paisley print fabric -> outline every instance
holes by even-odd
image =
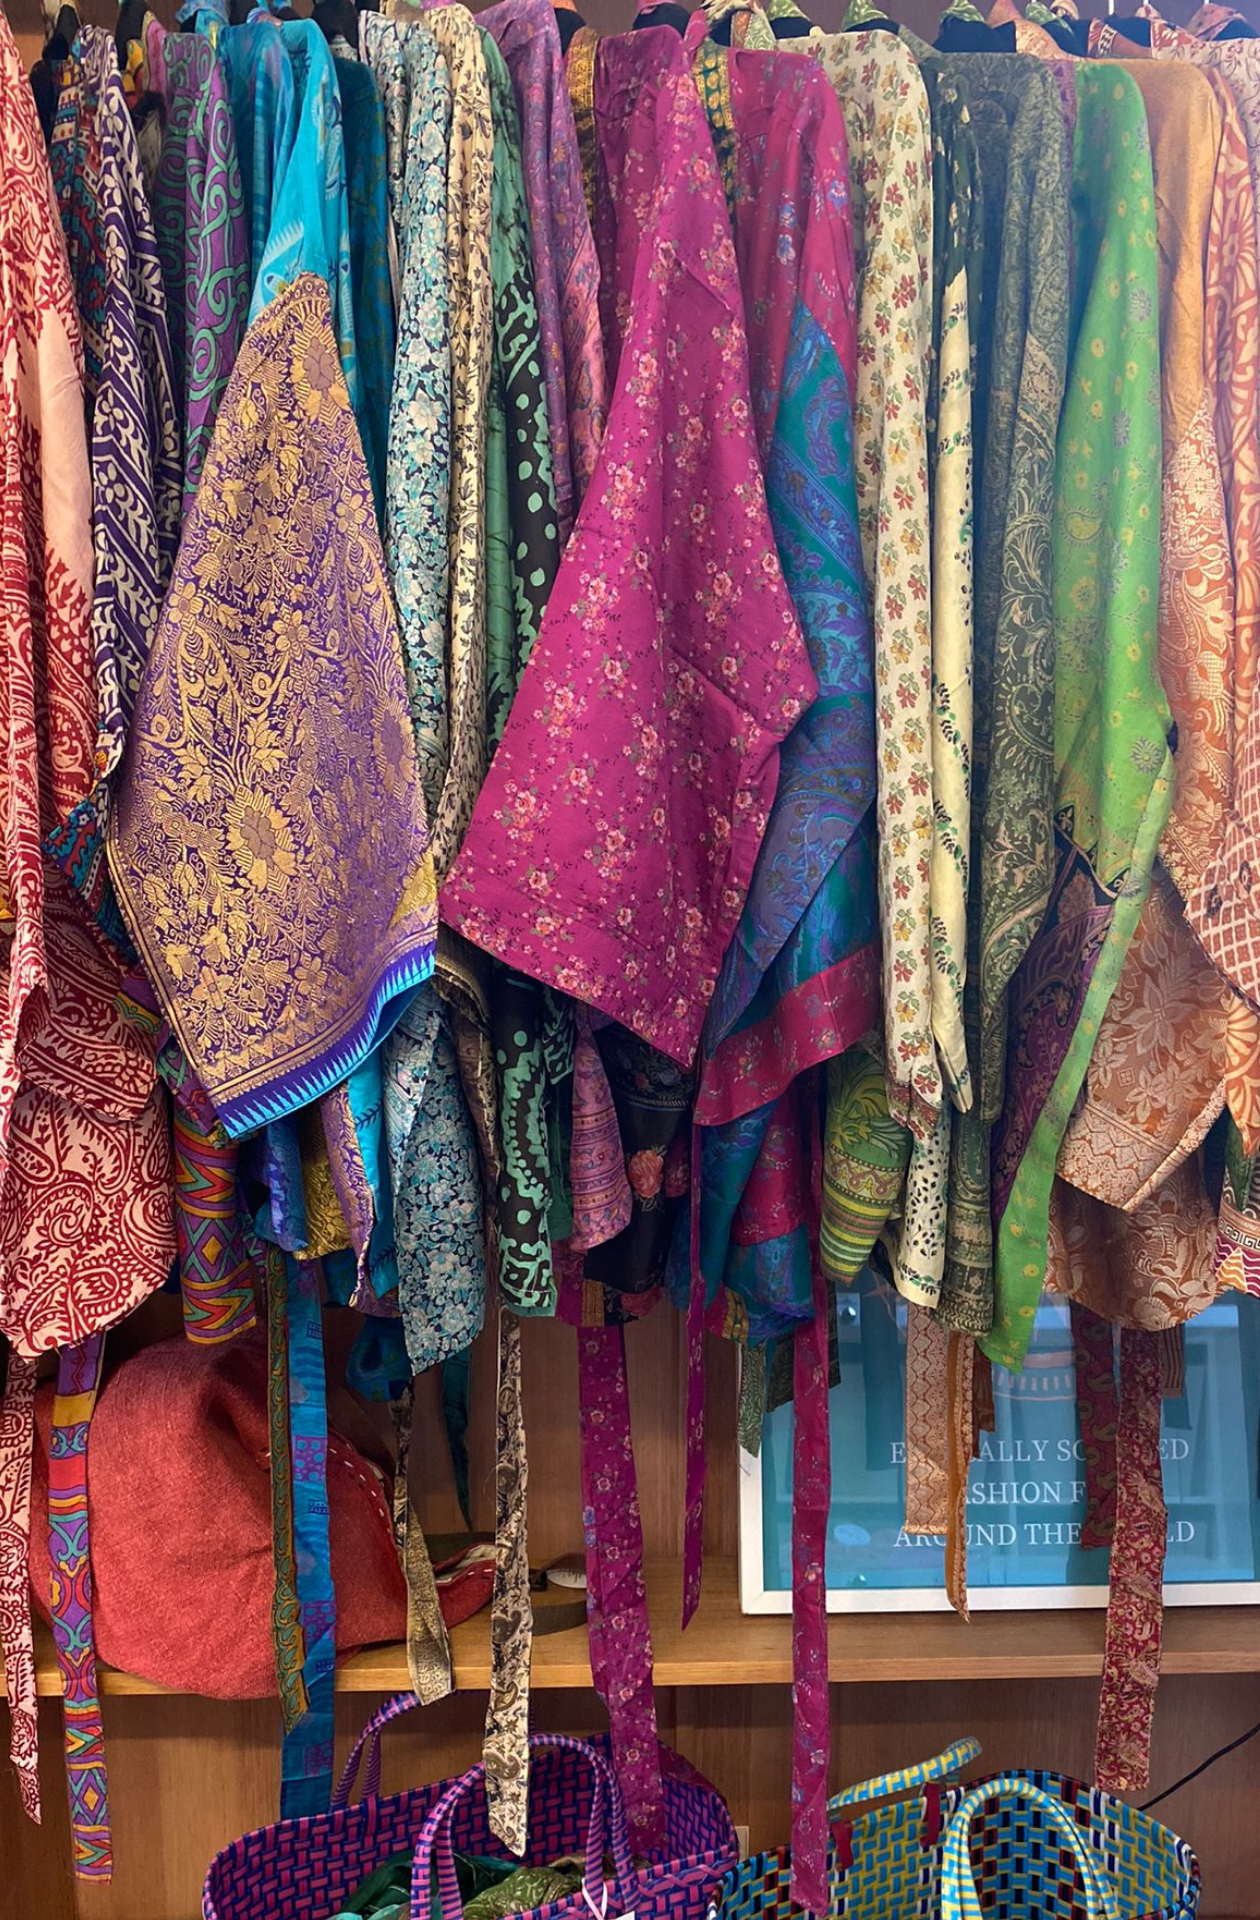
[[[486,668],[486,727],[491,753],[500,741],[524,666],[528,660],[557,571],[560,545],[538,316],[535,300],[517,110],[508,70],[493,38],[483,30],[482,38],[494,129],[491,246],[494,318],[494,340],[488,410],[486,484],[487,653]]]
[[[54,129],[54,175],[73,260],[89,248],[94,351],[88,365],[95,572],[92,627],[98,714],[95,793],[48,842],[49,849],[102,925],[112,930],[118,921],[108,890],[103,841],[111,781],[122,755],[178,540],[181,505],[180,435],[162,275],[134,133],[121,84],[112,37],[104,29],[84,28],[70,51]]]
[[[110,862],[128,923],[175,1033],[231,1136],[298,1108],[343,1079],[370,1051],[406,996],[431,972],[436,925],[433,874],[402,677],[400,650],[363,460],[319,279],[305,275],[252,325],[220,416],[204,485],[188,522],[141,700],[111,828]],[[190,690],[209,680],[224,692],[212,707]]]
[[[168,1276],[175,1249],[172,1203],[173,1176],[167,1104],[155,1074],[152,1053],[137,1029],[120,1017],[116,1004],[122,981],[117,961],[78,913],[64,885],[50,875],[44,925],[58,965],[46,999],[40,999],[24,1027],[19,1055],[23,1083],[12,1114],[11,1159],[0,1203],[0,1327],[17,1351],[32,1355],[77,1342],[121,1319]]]
[[[441,790],[433,815],[433,852],[439,883],[447,876],[466,832],[486,770],[486,661],[485,480],[487,417],[493,326],[491,242],[494,134],[486,65],[479,33],[465,7],[446,4],[423,14],[449,69],[452,99],[447,175],[445,267],[450,289],[451,388],[448,651],[444,666],[449,745]],[[401,6],[394,10],[404,19],[411,17]]]
[[[154,1040],[119,1010],[122,976],[115,956],[78,910],[66,882],[49,873],[45,901],[45,932],[58,964],[49,992],[34,1003],[23,1022],[19,1045],[19,1060],[23,1081],[68,1101],[107,1112],[119,1118],[137,1118],[155,1086]]]
[[[1160,461],[1158,287],[1154,186],[1145,109],[1133,79],[1114,67],[1077,68],[1078,111],[1073,191],[1076,340],[1058,443],[1054,554],[1057,874],[1050,908],[1012,986],[1011,1062],[1003,1114],[994,1148],[996,1320],[981,1342],[990,1359],[1017,1368],[1023,1361],[1045,1270],[1046,1226],[1055,1159],[1145,899],[1170,800],[1169,712],[1155,669],[1160,546],[1154,500]],[[1092,424],[1095,383],[1112,366],[1111,433],[1101,438]],[[1092,157],[1104,149],[1122,156],[1103,177]]]
[[[973,640],[974,711],[967,969],[963,1007],[974,1100],[952,1120],[945,1266],[936,1311],[950,1327],[976,1334],[989,1326],[994,1311],[989,1139],[1004,1099],[1008,984],[1044,913],[1053,877],[1053,621],[1050,596],[1055,441],[1064,392],[1069,310],[1070,150],[1053,78],[1045,67],[1019,55],[943,56],[943,76],[964,87],[979,152],[984,245],[973,412],[977,522]]]
[[[1060,1178],[1052,1190],[1048,1246],[1048,1273],[1056,1289],[1111,1323],[1157,1331],[1177,1326],[1209,1305],[1222,1281],[1217,1273],[1217,1209],[1207,1192],[1200,1155],[1192,1155],[1129,1212],[1108,1207]]]
[[[886,31],[866,31],[783,43],[819,60],[841,99],[848,141],[858,282],[858,370],[854,405],[857,496],[863,550],[874,624],[879,842],[879,895],[883,956],[885,1058],[891,1110],[921,1137],[931,1132],[941,1100],[941,1078],[933,1036],[930,881],[933,840],[931,733],[932,727],[931,548],[926,401],[931,345],[931,131],[925,87],[910,51]]]
[[[10,1341],[28,1355],[73,1343],[99,1327],[115,1323],[166,1280],[175,1252],[172,1204],[173,1169],[166,1095],[156,1086],[136,1120],[88,1112],[31,1084],[21,1090],[13,1110],[10,1169],[0,1207],[0,1257],[5,1273],[3,1320]],[[87,1232],[79,1224],[84,1217],[93,1223]]]
[[[582,165],[554,10],[549,0],[500,0],[477,15],[479,25],[495,37],[512,79],[520,117],[523,163],[559,531],[564,545],[592,475],[607,416],[608,394],[598,307],[598,262],[582,184]]]
[[[154,22],[146,33],[153,84],[159,80],[165,121],[152,198],[154,224],[166,295],[166,308],[178,402],[182,406],[184,511],[192,506],[224,391],[243,337],[249,297],[249,234],[230,102],[222,67],[207,39],[192,34],[168,34]],[[160,56],[154,60],[155,35]]]
[[[83,406],[83,358],[74,292],[35,104],[7,23],[0,22],[0,503],[0,616],[7,639],[0,683],[0,728],[4,741],[1,920],[11,936],[0,1038],[0,1184],[7,1169],[9,1122],[20,1079],[17,1040],[28,1004],[46,989],[56,953],[49,953],[44,924],[45,877],[40,847],[45,835],[64,825],[94,787],[97,701],[90,635],[92,576],[91,484]],[[56,447],[56,485],[48,457]]]
[[[682,1063],[692,1056],[713,981],[746,894],[776,781],[778,744],[816,691],[772,542],[752,425],[735,258],[705,120],[679,37],[647,32],[600,46],[596,74],[602,186],[598,229],[609,363],[625,360],[601,460],[602,492],[588,497],[458,864],[443,890],[443,916],[499,958],[600,1008]],[[651,833],[630,834],[616,820],[650,823]]]
[[[388,443],[384,548],[399,616],[409,703],[422,785],[430,814],[437,808],[449,757],[449,710],[446,694],[451,381],[450,296],[445,266],[447,226],[446,153],[451,114],[451,87],[447,65],[429,28],[417,18],[390,22],[366,13],[361,24],[367,59],[390,100],[402,100],[388,124],[391,203],[399,281],[397,346]]]

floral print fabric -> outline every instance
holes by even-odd
[[[719,963],[743,903],[775,786],[778,744],[815,692],[814,683],[774,550],[752,424],[734,249],[705,119],[678,36],[667,66],[651,32],[601,45],[596,65],[597,124],[608,207],[600,210],[607,349],[621,371],[601,463],[601,491],[588,494],[461,857],[443,890],[443,916],[495,955],[607,1012],[683,1063],[691,1060]],[[648,823],[652,835],[629,833],[618,821]]]
[[[436,920],[432,865],[403,686],[399,645],[366,474],[319,279],[304,275],[253,323],[216,428],[207,480],[187,523],[111,820],[110,864],[128,923],[171,1024],[230,1136],[299,1108],[344,1078],[374,1047],[395,996],[408,995],[431,972]],[[225,690],[225,702],[208,705],[187,690],[210,679]],[[347,764],[357,768],[352,790],[341,777]]]
[[[887,31],[865,31],[784,43],[819,60],[841,99],[850,151],[854,242],[858,272],[858,373],[855,401],[856,468],[859,518],[875,635],[880,913],[883,950],[885,1053],[891,1111],[923,1138],[935,1127],[943,1089],[932,1028],[931,867],[933,849],[931,559],[926,399],[931,347],[932,204],[931,135],[927,93],[910,50]]]
[[[933,359],[928,421],[933,493],[932,608],[932,751],[935,828],[931,873],[933,1030],[942,1067],[954,1102],[964,1110],[973,1100],[963,1016],[966,968],[972,745],[973,468],[972,421],[973,364],[977,345],[971,338],[972,313],[978,315],[983,283],[983,230],[978,149],[963,87],[942,68],[939,56],[915,51],[929,99],[933,142]]]
[[[451,448],[449,521],[448,651],[444,665],[448,740],[441,790],[433,814],[434,860],[439,882],[446,876],[463,840],[486,769],[486,664],[485,473],[488,395],[492,346],[491,191],[494,139],[487,73],[480,35],[465,7],[451,5],[432,8],[422,18],[435,37],[450,75],[452,107],[447,165],[445,271],[449,286],[451,357]]]
[[[451,113],[449,69],[428,26],[418,19],[391,21],[366,13],[362,21],[365,55],[384,92],[387,108],[387,163],[399,282],[397,344],[388,441],[384,549],[399,616],[409,703],[421,781],[430,814],[438,805],[449,756],[449,712],[446,695],[451,378],[450,295],[446,271],[447,211],[446,155]]]
[[[398,1302],[412,1371],[418,1373],[467,1347],[480,1329],[484,1318],[486,1271],[481,1179],[476,1146],[460,1081],[459,1065],[437,992],[430,985],[413,1000],[384,1047],[385,1121],[393,1193],[398,1269]]]

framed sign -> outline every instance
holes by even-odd
[[[1065,1301],[1046,1295],[1023,1374],[994,1369],[996,1432],[985,1435],[967,1487],[969,1600],[974,1609],[1101,1607],[1107,1603],[1107,1552],[1079,1546],[1085,1499],[1082,1445],[1077,1424],[1069,1315]],[[1260,1602],[1260,1500],[1257,1483],[1260,1424],[1260,1302],[1231,1291],[1185,1327],[1185,1393],[1164,1401],[1161,1447],[1169,1521],[1164,1600],[1170,1605]],[[841,1382],[831,1393],[833,1489],[826,1564],[829,1612],[945,1611],[943,1537],[905,1533],[904,1406],[905,1305],[868,1271],[837,1300]],[[741,1604],[746,1613],[790,1612],[792,1407],[788,1404],[767,1415],[759,1456],[741,1455],[740,1554]]]

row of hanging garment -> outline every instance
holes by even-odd
[[[77,1871],[109,1872],[106,1787],[93,1664],[84,1461],[106,1330],[178,1268],[188,1338],[207,1346],[267,1329],[285,1812],[327,1804],[336,1621],[329,1567],[321,1300],[365,1314],[349,1377],[390,1404],[405,1443],[413,1375],[443,1365],[456,1428],[491,1268],[501,1300],[494,1668],[485,1745],[498,1833],[523,1838],[530,1631],[518,1315],[559,1313],[577,1327],[592,1658],[636,1834],[650,1836],[660,1795],[623,1329],[667,1292],[688,1317],[685,1611],[700,1596],[706,1326],[744,1344],[742,1429],[754,1444],[766,1403],[795,1398],[795,1877],[801,1904],[825,1910],[827,1393],[834,1290],[874,1258],[909,1302],[907,1528],[948,1535],[950,1596],[965,1608],[965,1475],[990,1403],[989,1364],[1020,1365],[1044,1280],[1072,1295],[1094,1528],[1117,1543],[1097,1770],[1105,1785],[1144,1778],[1159,1629],[1159,1407],[1180,1323],[1225,1284],[1256,1288],[1257,983],[1250,894],[1260,717],[1250,713],[1258,606],[1256,53],[1142,17],[1081,41],[1083,22],[949,11],[936,50],[864,11],[830,37],[782,2],[605,39],[542,0],[502,0],[475,20],[458,5],[328,24],[195,12],[179,34],[140,18],[112,37],[61,18],[31,94],[3,35],[6,597],[11,603],[0,1321],[10,1348],[0,1447],[0,1609],[17,1763],[34,1808],[34,1690],[24,1564],[35,1359],[61,1352],[49,1474]],[[405,1475],[397,1513],[413,1680],[425,1700],[450,1690],[450,1653]]]

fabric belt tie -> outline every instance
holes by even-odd
[[[32,1455],[34,1430],[35,1363],[9,1349],[6,1392],[0,1407],[0,1649],[4,1656],[6,1687],[11,1717],[10,1758],[16,1771],[24,1812],[35,1822],[41,1817],[38,1765],[38,1722],[28,1563]]]
[[[107,1882],[113,1873],[103,1730],[97,1684],[92,1616],[92,1595],[88,1524],[87,1450],[89,1426],[102,1378],[105,1336],[99,1332],[61,1354],[53,1412],[48,1465],[48,1547],[52,1576],[51,1590],[53,1629],[63,1686],[64,1743],[75,1877]]]
[[[702,1272],[700,1222],[702,1169],[700,1127],[692,1122],[689,1210],[689,1285],[686,1324],[687,1364],[685,1502],[682,1624],[685,1631],[700,1601],[703,1561],[703,1525],[707,1464],[705,1444],[706,1394],[704,1330],[707,1303],[705,1278]]]
[[[282,1753],[281,1819],[327,1811],[332,1789],[333,1743],[333,1699],[336,1613],[331,1571],[327,1479],[328,1443],[319,1263],[286,1256],[288,1291],[288,1368],[289,1422],[297,1596],[304,1644],[303,1679],[307,1697],[307,1712],[286,1732]]]
[[[652,1649],[644,1580],[642,1530],[631,1431],[623,1327],[578,1328],[580,1414],[590,1656],[594,1683],[608,1711],[613,1757],[636,1852],[661,1844],[662,1790],[653,1679]]]
[[[1124,1327],[1120,1333],[1120,1388],[1116,1451],[1118,1485],[1095,1768],[1098,1785],[1116,1794],[1144,1789],[1149,1785],[1151,1733],[1161,1654],[1163,1610],[1162,1587],[1167,1531],[1160,1451],[1162,1395],[1158,1336]]]
[[[308,1700],[303,1672],[305,1651],[297,1588],[289,1414],[288,1274],[284,1252],[268,1244],[265,1257],[268,1340],[268,1418],[273,1560],[272,1639],[285,1733],[290,1734],[307,1712]]]
[[[411,1687],[422,1705],[429,1705],[451,1693],[454,1685],[448,1636],[440,1606],[434,1572],[424,1533],[409,1495],[408,1480],[415,1390],[409,1385],[389,1404],[396,1431],[397,1456],[394,1485],[393,1520],[395,1539],[407,1586],[406,1648]]]
[[[495,1565],[491,1619],[491,1679],[484,1738],[484,1758],[491,1831],[516,1855],[524,1855],[527,1835],[529,1762],[528,1727],[533,1618],[531,1605],[527,1537],[527,1501],[528,1481],[521,1385],[521,1337],[518,1316],[500,1304],[498,1385],[496,1409],[496,1514]]]
[[[1075,1375],[1075,1396],[1085,1465],[1086,1514],[1081,1531],[1082,1548],[1112,1547],[1117,1514],[1117,1438],[1118,1404],[1114,1352],[1113,1325],[1074,1301],[1070,1309]]]
[[[219,1344],[254,1326],[256,1317],[251,1268],[243,1247],[238,1216],[237,1187],[238,1144],[204,1131],[177,1102],[172,1104],[175,1160],[175,1217],[185,1333],[196,1344]]]
[[[826,1290],[818,1264],[816,1236],[814,1240],[814,1317],[798,1325],[793,1334],[794,1434],[793,1446],[793,1698],[792,1857],[791,1898],[814,1915],[828,1913],[827,1855],[828,1849],[827,1791],[830,1754],[829,1642],[826,1606],[826,1550],[831,1493],[829,1354]]]

